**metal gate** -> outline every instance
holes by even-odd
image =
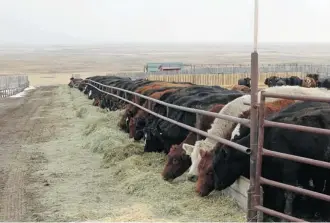
[[[313,159],[277,152],[263,148],[264,140],[264,127],[274,127],[307,132],[321,134],[330,135],[330,129],[323,129],[298,125],[274,122],[265,120],[264,107],[265,109],[265,101],[266,97],[289,99],[307,101],[314,101],[330,103],[330,98],[320,97],[295,96],[282,94],[268,93],[264,91],[261,91],[261,98],[258,110],[258,144],[256,153],[252,153],[256,161],[255,170],[251,165],[252,170],[255,171],[255,177],[251,183],[255,187],[250,199],[252,210],[248,220],[253,222],[261,218],[255,218],[263,213],[290,221],[304,221],[304,220],[278,212],[262,206],[261,202],[262,194],[260,190],[260,185],[267,185],[290,191],[326,201],[330,203],[330,196],[328,195],[305,189],[282,183],[267,179],[261,176],[262,168],[262,160],[263,156],[268,156],[280,158],[315,166],[330,169],[330,162],[321,161]]]

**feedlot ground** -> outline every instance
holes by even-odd
[[[156,153],[143,154],[143,144],[134,142],[130,139],[126,133],[119,131],[117,124],[121,111],[115,112],[108,112],[92,106],[90,100],[76,89],[71,89],[66,86],[49,86],[30,91],[24,98],[12,98],[0,99],[0,221],[84,221],[88,220],[111,221],[245,221],[245,215],[231,199],[216,192],[205,198],[198,197],[194,192],[195,184],[185,181],[185,175],[171,183],[163,181],[160,175],[165,159],[165,155]]]

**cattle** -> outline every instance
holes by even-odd
[[[192,146],[184,143],[183,147],[186,151],[187,155],[191,155],[192,163],[188,173],[188,180],[196,181],[198,177],[198,164],[200,160],[200,155],[199,150],[202,148],[207,151],[209,151],[213,149],[216,143],[216,141],[207,137],[205,140],[201,140],[196,142],[194,146]],[[305,95],[318,96],[323,96],[330,97],[330,91],[319,88],[306,89],[306,88],[298,86],[276,86],[271,88],[267,88],[263,91],[273,93],[281,93],[291,95],[296,95],[301,96]],[[226,105],[220,112],[220,114],[230,115],[237,117],[243,112],[251,108],[246,104],[250,104],[251,99],[250,95],[245,95],[241,97],[234,100]],[[216,119],[212,125],[212,128],[208,130],[208,133],[214,135],[227,139],[229,139],[234,127],[234,123],[223,119]],[[270,102],[275,101],[280,99],[272,98],[266,98],[266,102]],[[260,92],[258,92],[258,100],[260,103]]]
[[[209,92],[214,92],[220,90],[227,90],[218,86],[213,87],[207,86],[203,86],[193,85],[190,87],[188,87],[180,89],[174,93],[170,95],[166,94],[159,99],[163,101],[166,97],[166,103],[172,103],[177,99],[182,98],[180,99],[185,99],[182,97],[184,97],[190,94],[196,93],[196,94],[200,93],[198,97],[202,96],[206,91]],[[125,113],[122,117],[118,124],[121,129],[126,129],[129,123],[130,117],[134,116],[138,110],[135,106],[131,105],[129,105],[126,110]],[[165,106],[160,105],[156,104],[154,110],[155,108],[155,112],[162,114],[166,114],[166,110]],[[139,93],[140,89],[138,89],[137,93]],[[136,140],[140,140],[142,138],[140,138]]]
[[[148,96],[148,95],[158,91],[163,91],[170,88],[176,88],[174,87],[182,88],[191,86],[192,85],[182,84],[176,84],[164,82],[153,82],[153,83],[143,86],[135,90],[137,91],[134,92],[141,94]],[[137,112],[138,108],[132,105],[129,105],[126,109],[126,110],[124,114],[121,118],[118,124],[120,128],[129,132],[128,129],[130,118],[134,116]],[[134,100],[132,101],[138,104],[142,106],[145,101],[145,99],[141,98],[137,98],[137,101]]]
[[[297,76],[291,76],[289,79],[289,84],[287,85],[296,86],[301,86],[302,84],[302,79],[301,79]]]
[[[145,152],[162,151],[168,154],[171,145],[181,143],[188,135],[189,131],[176,125],[160,119],[155,119],[155,121],[146,128],[144,130],[145,134],[147,138],[145,146]],[[195,108],[204,110],[208,110],[212,104],[217,103],[225,104],[229,102],[242,95],[241,93],[237,92],[233,92],[229,90],[225,90],[214,95],[210,94],[200,98],[195,95],[186,98],[186,102],[181,98],[173,103],[186,107]],[[194,126],[196,121],[196,115],[197,114],[174,109],[170,111],[169,118],[173,119],[179,122],[186,124],[190,126]]]
[[[191,160],[190,156],[186,155],[182,147],[183,143],[187,144],[192,145],[196,142],[197,138],[197,134],[191,131],[186,138],[178,145],[172,145],[169,152],[167,156],[167,161],[164,168],[162,172],[162,176],[164,180],[170,181],[183,174],[189,168],[191,164]],[[211,116],[202,115],[200,119],[200,130],[207,131],[211,126],[215,118]],[[211,112],[218,113],[225,106],[222,104],[216,104],[208,111]],[[206,137],[201,136],[202,139]],[[195,126],[196,128],[199,126]]]
[[[129,123],[131,118],[134,117],[139,110],[140,109],[133,105],[129,105],[126,109],[125,113],[124,114],[119,123],[120,124],[122,128],[128,129]],[[154,93],[159,92],[160,92],[171,89],[178,89],[183,88],[183,87],[179,85],[178,87],[174,86],[167,86],[165,87],[161,86],[155,87],[155,86],[150,89],[146,90],[145,90],[141,93],[146,96],[149,96]],[[146,99],[142,98],[137,98],[137,100],[134,99],[133,102],[138,103],[136,104],[143,105],[146,101]],[[125,117],[125,122],[124,120]]]
[[[98,80],[98,84],[94,83],[95,87],[96,87],[102,90],[102,89],[106,90],[107,89],[109,92],[109,88],[108,88],[104,89],[104,85],[109,86],[117,87],[121,87],[123,85],[128,84],[132,82],[130,79],[117,77],[115,76],[106,76],[100,80]],[[94,99],[93,105],[99,105],[105,93],[101,92],[95,88],[89,96],[89,97]]]
[[[319,80],[318,78],[317,86],[320,87],[328,89],[330,89],[330,78],[320,78]]]
[[[119,108],[119,107],[115,105],[118,105],[119,101],[118,99],[110,95],[105,95],[101,100],[101,108],[106,108],[110,110],[111,111],[113,111]],[[138,79],[131,82],[127,82],[127,84],[125,87],[126,90],[134,92],[136,89],[142,86],[152,83],[152,81],[142,79]],[[132,100],[134,98],[132,94],[127,93],[126,95],[128,100]],[[105,90],[108,91],[110,94],[110,88],[109,90]]]
[[[315,80],[315,82],[318,82],[319,78],[320,75],[318,74],[308,74],[305,76],[311,78]]]
[[[307,77],[306,77],[303,79],[302,86],[308,88],[313,88],[317,86],[316,82],[313,78]]]
[[[81,81],[83,81],[83,79],[79,78],[75,78],[71,77],[70,80],[69,84],[67,85],[72,88],[74,87],[78,87]]]
[[[273,76],[270,77],[265,79],[264,84],[268,86],[268,87],[272,87],[277,85],[276,84],[279,79],[279,77]]]
[[[136,126],[137,121],[141,122],[143,120],[149,115],[149,113],[141,109],[139,109],[135,116],[130,118],[129,123],[129,138],[134,138],[134,136],[136,140],[135,134]],[[159,100],[164,94],[177,91],[180,88],[168,88],[170,89],[166,89],[163,91],[159,91],[152,94],[149,96],[152,98]],[[148,103],[151,103],[153,106],[148,109],[153,110],[154,107],[156,103],[150,101],[146,101],[143,106],[143,107],[148,108]]]
[[[302,79],[296,76],[292,76],[288,78],[283,78],[275,76],[271,76],[271,77],[265,79],[264,84],[268,86],[268,87],[281,86],[289,85],[292,86],[302,86]]]
[[[275,87],[264,89],[264,91],[272,93],[277,93],[288,94],[294,96],[312,96],[329,97],[330,95],[330,91],[324,88],[309,88],[309,89],[299,86],[275,86]],[[258,103],[260,103],[261,92],[259,90],[258,95]],[[245,104],[249,104],[250,103],[250,99],[248,97],[244,102]]]
[[[86,83],[85,85],[85,89],[84,87],[83,93],[88,95],[91,94],[91,90],[94,89],[94,88]],[[92,76],[94,77],[85,78],[88,80],[97,81],[103,78],[105,76]]]
[[[249,77],[245,78],[242,78],[238,80],[238,85],[242,85],[247,87],[250,88],[251,86],[251,78],[247,78]]]
[[[264,142],[263,147],[269,150],[314,159],[330,162],[330,137],[325,135],[272,127],[266,127],[264,134]],[[268,179],[295,186],[307,187],[311,180],[314,185],[314,191],[321,192],[329,194],[329,189],[330,171],[322,168],[282,159],[265,156],[263,159],[262,176]],[[213,168],[215,187],[218,190],[222,190],[230,186],[240,175],[249,178],[250,159],[248,155],[225,145],[216,149],[212,164]],[[286,123],[325,129],[329,129],[330,125],[330,104],[318,102],[297,102],[270,116],[267,120]],[[293,205],[295,198],[294,192],[284,191],[267,185],[263,185],[264,193],[264,206],[289,215],[296,215],[297,211]],[[232,141],[244,146],[249,146],[250,142],[250,135],[245,133],[250,129],[242,126],[239,132],[246,132],[240,136],[235,136]],[[329,207],[325,202],[319,201],[317,208],[324,217],[328,218]]]
[[[251,91],[252,90],[248,87],[243,85],[235,85],[230,89],[233,90],[240,91],[244,93],[250,93]]]
[[[217,143],[214,149],[210,151],[206,151],[202,149],[200,151],[201,160],[198,166],[198,178],[196,186],[196,192],[202,197],[207,195],[214,190],[214,178],[212,162],[214,154],[214,151],[222,146],[222,143]],[[293,100],[281,99],[281,100],[270,102],[265,103],[265,117],[279,111],[284,108],[296,102]],[[235,137],[242,136],[239,131],[241,126],[240,124],[237,124],[231,134],[231,141]],[[243,118],[248,118],[249,120],[251,110],[246,110],[238,117]]]

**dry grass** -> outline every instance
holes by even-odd
[[[183,181],[182,178],[170,183],[163,180],[160,174],[164,166],[165,158],[165,154],[155,153],[143,154],[143,144],[134,142],[128,138],[127,134],[119,130],[116,124],[119,118],[120,111],[104,113],[98,108],[91,106],[91,102],[85,96],[75,89],[68,89],[73,98],[74,107],[78,108],[79,112],[83,109],[83,115],[79,115],[80,122],[84,122],[85,126],[81,130],[81,149],[103,154],[102,166],[108,170],[108,177],[111,178],[111,183],[107,186],[118,196],[129,196],[131,200],[128,205],[133,209],[127,213],[125,208],[116,208],[113,216],[106,218],[108,220],[137,220],[177,221],[244,221],[245,217],[245,213],[241,211],[232,199],[223,195],[219,192],[215,192],[206,198],[201,198],[194,192],[195,184],[188,181]],[[138,213],[132,211],[137,209]]]

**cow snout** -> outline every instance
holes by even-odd
[[[166,176],[165,177],[164,175],[163,180],[170,182],[174,181],[172,180],[174,179]]]
[[[197,182],[198,178],[198,176],[194,175],[188,175],[188,180],[192,182]]]

